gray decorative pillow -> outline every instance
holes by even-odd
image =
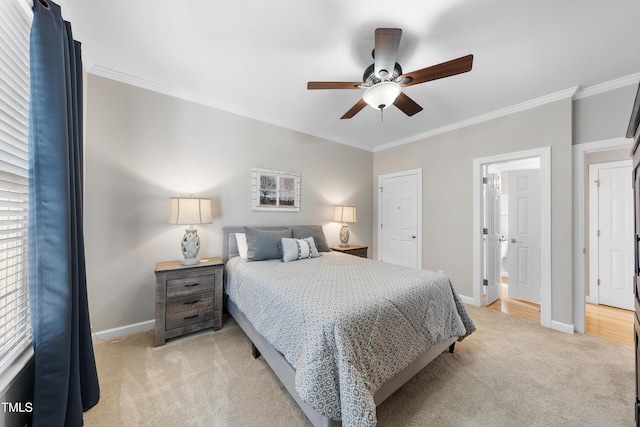
[[[321,225],[315,226],[299,226],[293,227],[293,238],[301,239],[308,237],[313,237],[316,247],[319,252],[329,252],[331,251],[326,239],[323,229]]]
[[[292,238],[292,230],[288,228],[283,230],[265,230],[249,227],[244,227],[247,243],[247,261],[255,261],[271,259],[280,259],[281,257],[279,248],[280,238]]]
[[[320,256],[314,242],[313,236],[302,239],[284,238],[281,239],[282,262],[286,262],[303,259],[319,257]]]

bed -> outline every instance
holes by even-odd
[[[376,424],[375,408],[383,401],[435,358],[474,331],[474,325],[447,277],[438,273],[398,266],[330,251],[320,225],[311,226],[223,227],[223,260],[225,264],[225,291],[228,311],[252,342],[255,357],[262,356],[314,426],[372,426]],[[277,252],[264,254],[264,247]],[[246,238],[249,257],[243,245]]]

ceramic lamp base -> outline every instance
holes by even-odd
[[[347,224],[342,224],[342,226],[340,232],[340,247],[349,247],[349,243],[348,243],[350,235],[350,233]]]
[[[199,263],[197,256],[200,246],[200,240],[196,228],[192,227],[186,229],[181,243],[182,251],[184,258],[181,263],[183,265],[194,265]]]

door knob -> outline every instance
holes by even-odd
[[[511,243],[515,243],[518,241],[514,238],[511,238],[510,241]]]
[[[417,238],[416,237],[415,233],[414,235],[413,233],[410,237],[413,239]]]

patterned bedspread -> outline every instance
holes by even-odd
[[[296,370],[296,388],[302,399],[324,415],[343,422],[345,426],[372,426],[376,424],[374,394],[382,384],[404,368],[435,343],[457,335],[460,340],[475,330],[473,323],[446,276],[433,272],[403,267],[330,251],[317,258],[284,263],[277,260],[249,262],[236,256],[227,263],[227,293],[254,326],[287,360]]]

